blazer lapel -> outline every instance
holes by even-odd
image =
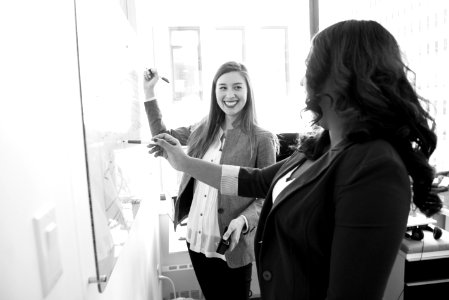
[[[297,166],[305,157],[303,153],[299,152],[296,152],[289,157],[274,177],[266,198],[260,214],[259,222],[257,231],[256,236],[256,241],[259,241],[262,234],[265,226],[265,222],[261,221],[266,219],[266,218],[270,213],[273,206],[272,191],[275,183],[283,176],[288,172]]]
[[[294,192],[304,187],[317,178],[335,161],[337,157],[343,153],[352,143],[345,142],[338,145],[334,148],[329,151],[313,163],[301,176],[297,178],[282,191],[279,195],[272,208],[272,210],[275,208],[286,199]],[[279,176],[277,176],[276,180],[283,176],[300,162],[298,158],[292,166],[288,166],[288,169]]]
[[[306,159],[304,154],[300,152],[295,152],[295,154],[288,159],[277,173],[273,179],[272,182],[276,182],[287,173],[297,166],[301,163],[301,161]],[[271,191],[274,186],[273,184],[269,193],[271,193]]]

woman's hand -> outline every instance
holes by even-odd
[[[157,70],[153,68],[152,68],[145,70],[143,75],[144,79],[143,85],[145,96],[145,100],[150,99],[155,97],[155,93],[154,90],[155,86],[159,79],[159,76]]]
[[[147,145],[150,149],[149,153],[154,155],[155,157],[162,156],[167,159],[171,166],[177,170],[189,174],[196,179],[217,189],[220,189],[222,169],[222,166],[217,164],[188,156],[181,147],[180,143],[177,139],[166,133],[162,133],[153,137],[154,143]]]
[[[170,135],[165,133],[161,133],[153,137],[152,139],[154,143],[147,145],[150,149],[149,153],[157,157],[161,156],[168,160],[168,161],[173,168],[179,171],[183,171],[183,167],[184,163],[188,158],[181,146],[180,142],[175,138]]]
[[[239,241],[241,233],[246,223],[243,216],[239,216],[231,221],[226,232],[224,233],[223,238],[225,240],[231,239],[230,241],[230,245],[228,251],[232,251],[237,245]]]

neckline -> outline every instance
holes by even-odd
[[[307,160],[307,158],[303,157],[298,163],[290,172],[292,172],[289,174],[291,175],[286,178],[286,182],[292,181],[293,180],[299,177],[293,177],[293,175],[300,167],[304,165],[304,164]]]

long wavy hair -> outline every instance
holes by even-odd
[[[336,97],[333,101],[338,113],[347,120],[347,140],[358,142],[381,138],[389,142],[396,150],[401,157],[413,182],[413,202],[425,215],[431,216],[442,208],[442,201],[431,190],[435,170],[429,165],[428,160],[436,147],[437,138],[434,132],[435,122],[428,112],[429,102],[418,95],[406,75],[413,73],[403,62],[401,52],[396,40],[385,28],[375,21],[348,20],[334,24],[320,32],[313,38],[311,50],[307,59],[306,86],[308,97],[306,101],[306,110],[312,111],[315,116],[313,121],[316,125],[322,117],[319,102],[323,96],[320,92],[323,87],[323,83],[330,79],[336,87]],[[329,143],[329,134],[325,131],[318,136],[313,136],[302,141],[300,150],[310,157],[315,158],[320,155]]]
[[[203,157],[213,141],[225,119],[225,114],[218,105],[215,91],[218,79],[224,74],[231,72],[239,72],[245,80],[247,88],[247,100],[245,105],[233,125],[240,127],[242,131],[250,136],[250,144],[251,149],[254,149],[254,131],[257,124],[256,112],[255,112],[253,91],[247,69],[243,64],[233,61],[229,61],[220,66],[215,75],[212,82],[210,108],[208,116],[201,121],[197,129],[192,134],[188,142],[188,155],[199,158]]]

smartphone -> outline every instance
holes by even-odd
[[[228,240],[223,240],[225,239],[221,238],[220,242],[217,248],[216,252],[222,255],[224,255],[224,254],[229,247],[230,245],[230,238],[229,236]],[[224,231],[225,233],[227,230],[227,226]]]

